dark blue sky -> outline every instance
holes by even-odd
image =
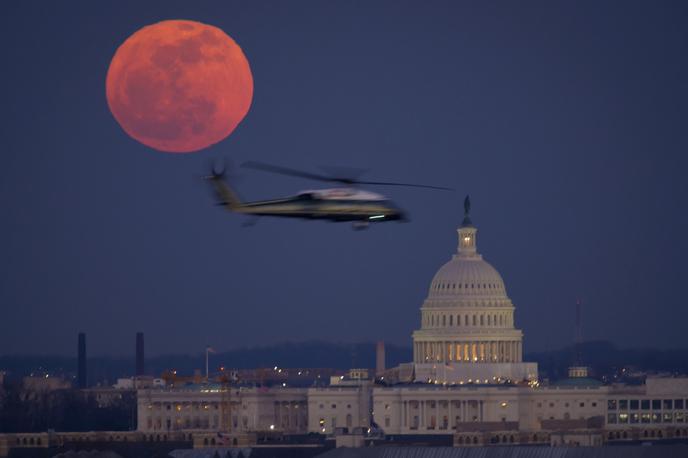
[[[3,213],[0,231],[0,353],[74,353],[77,331],[88,332],[89,353],[131,354],[135,331],[145,331],[148,353],[200,352],[207,342],[220,349],[265,343],[319,339],[344,342],[384,340],[408,346],[432,275],[454,252],[463,196],[471,193],[480,252],[501,272],[515,306],[517,325],[524,330],[526,351],[558,347],[572,342],[575,297],[584,300],[584,336],[628,346],[685,347],[688,204],[688,8],[685,2],[452,2],[283,2],[14,2],[1,5],[0,51],[2,56],[0,204]],[[193,19],[220,27],[239,43],[251,64],[255,86],[253,104],[242,125],[226,140],[196,155],[172,155],[154,151],[127,137],[110,114],[105,98],[105,75],[116,48],[138,28],[165,19]],[[210,159],[226,155],[235,161],[258,160],[311,170],[323,164],[370,168],[367,178],[419,182],[456,187],[456,194],[408,189],[382,189],[413,216],[410,224],[384,224],[356,233],[346,224],[264,219],[251,229],[240,227],[244,219],[215,207],[198,179]],[[297,179],[241,170],[240,192],[247,199],[275,197],[316,185]]]

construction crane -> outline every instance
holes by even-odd
[[[231,382],[230,377],[223,373],[219,378],[221,385],[221,401],[220,406],[221,410],[220,427],[220,431],[229,433],[232,429],[231,414]]]

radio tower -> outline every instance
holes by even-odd
[[[569,378],[583,378],[588,376],[588,368],[583,365],[582,354],[582,343],[581,320],[581,309],[582,301],[577,298],[575,309],[575,323],[574,360],[573,364],[569,369]]]

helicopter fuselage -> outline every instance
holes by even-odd
[[[405,216],[401,210],[389,200],[378,194],[366,191],[345,189],[320,189],[309,191],[304,191],[294,196],[285,198],[243,203],[230,209],[238,213],[242,213],[263,216],[274,216],[310,219],[322,219],[332,221],[359,221],[376,222],[404,220]]]
[[[323,189],[303,191],[294,196],[276,199],[248,202],[242,202],[226,182],[219,176],[209,176],[220,204],[234,212],[254,216],[265,216],[328,220],[338,222],[350,222],[373,223],[389,221],[405,221],[407,215],[388,199],[377,193],[351,188],[341,188]]]
[[[305,197],[304,194],[288,198],[244,203],[238,207],[229,209],[239,213],[263,216],[290,217],[309,219],[321,219],[333,221],[358,221],[379,222],[405,219],[404,213],[388,200],[353,200],[339,199],[335,200]]]

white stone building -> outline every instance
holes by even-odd
[[[308,412],[307,391],[302,388],[229,388],[214,384],[208,385],[192,385],[180,388],[151,388],[138,390],[138,431],[149,433],[172,431],[230,431],[239,432],[276,431],[291,434],[303,433],[307,430]]]

